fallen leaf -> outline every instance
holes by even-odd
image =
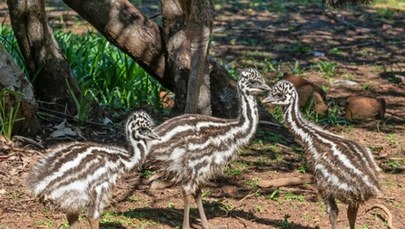
[[[64,137],[68,136],[73,137],[78,136],[77,132],[76,132],[72,129],[70,128],[66,128],[66,127],[64,128],[55,130],[55,131],[50,134],[50,137],[53,138]]]

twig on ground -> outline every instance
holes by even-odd
[[[41,108],[42,111],[46,111],[41,113],[48,116],[49,116],[61,118],[62,120],[65,118],[71,121],[78,122],[77,118],[74,117],[70,115],[60,112],[49,109],[43,108]],[[124,129],[121,127],[116,126],[112,125],[109,125],[101,123],[89,121],[84,122],[87,124],[88,124],[105,128],[114,128],[120,130]]]
[[[38,148],[45,149],[45,147],[40,143],[30,138],[22,136],[16,135],[11,139],[14,139],[22,141],[27,142],[34,145],[38,147]]]
[[[387,225],[389,229],[395,229],[395,228],[392,224],[392,218],[393,218],[391,213],[389,209],[384,205],[380,204],[373,204],[372,206],[367,209],[366,208],[366,212],[368,212],[374,209],[380,209],[385,213],[387,217],[386,222],[387,220]]]
[[[247,199],[248,198],[252,196],[253,196],[258,193],[259,190],[256,191],[252,192],[251,192],[242,198],[238,201],[240,203]]]
[[[297,177],[281,178],[270,180],[263,180],[258,183],[258,186],[262,188],[270,188],[268,187],[274,188],[286,186],[293,186],[311,183],[313,183],[313,176],[311,175],[302,175],[304,176]]]

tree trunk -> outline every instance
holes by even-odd
[[[76,107],[71,97],[68,92],[68,83],[72,91],[77,97],[81,94],[76,80],[72,75],[68,64],[63,56],[57,43],[54,39],[52,32],[47,23],[44,0],[7,0],[7,4],[9,9],[12,26],[19,45],[20,49],[25,61],[38,98],[46,103],[46,105],[58,110],[64,111],[66,110],[72,114],[76,113]]]
[[[203,113],[201,114],[211,115],[211,105],[210,82],[207,63],[207,59],[209,44],[209,39],[212,29],[214,17],[214,7],[211,0],[181,0],[182,9],[186,16],[186,24],[187,22],[186,33],[187,37],[190,42],[190,49],[191,61],[190,72],[188,81],[186,105],[185,112],[188,113]]]
[[[190,43],[185,33],[185,15],[178,1],[173,0],[161,1],[164,27],[162,29],[153,21],[147,18],[137,9],[126,0],[89,0],[85,1],[75,0],[64,0],[64,2],[77,12],[92,25],[111,42],[134,59],[139,64],[152,76],[158,80],[162,85],[176,94],[176,110],[182,113],[185,109],[187,92],[188,78],[190,71],[191,58],[190,47]],[[208,69],[209,69],[211,86],[210,93],[212,96],[211,102],[213,115],[223,117],[234,117],[238,110],[238,98],[234,81],[230,78],[225,69],[214,62],[210,60]]]
[[[0,90],[5,88],[11,91],[15,91],[21,94],[21,98],[17,97],[9,96],[1,98],[7,105],[8,108],[12,107],[16,108],[19,107],[17,114],[16,119],[21,121],[16,121],[12,132],[14,134],[34,136],[40,129],[39,122],[36,115],[37,109],[37,104],[34,95],[32,86],[26,78],[10,54],[9,54],[4,46],[0,44]],[[2,113],[8,113],[8,111],[0,111]]]

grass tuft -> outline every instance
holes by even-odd
[[[130,57],[114,46],[98,33],[94,32],[89,32],[80,35],[59,30],[54,35],[70,65],[73,74],[78,81],[85,98],[76,98],[76,106],[81,107],[87,106],[87,102],[92,99],[102,106],[108,106],[115,109],[125,109],[142,108],[146,106],[151,107],[156,113],[162,110],[159,94],[161,86],[156,80],[151,77]],[[0,28],[0,39],[20,67],[27,73],[22,56],[19,49],[11,27],[2,25]],[[85,111],[81,118],[85,119],[86,113]]]

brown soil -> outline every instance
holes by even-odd
[[[229,3],[218,9],[213,38],[211,54],[225,65],[239,68],[255,65],[272,81],[284,71],[291,72],[296,61],[303,70],[300,75],[320,86],[328,87],[327,95],[329,104],[340,104],[349,95],[364,95],[385,98],[388,110],[384,119],[353,123],[349,125],[326,125],[327,129],[372,148],[384,173],[381,181],[384,191],[383,198],[372,200],[361,206],[357,220],[357,228],[387,228],[384,215],[381,211],[364,212],[373,204],[384,204],[392,213],[394,227],[405,228],[405,199],[402,195],[405,188],[405,80],[401,81],[405,75],[404,31],[405,15],[403,11],[394,10],[388,15],[380,15],[376,9],[368,8],[345,9],[337,11],[315,4],[301,5],[289,3],[281,4],[277,1],[266,3],[248,3]],[[275,189],[257,187],[260,181],[286,177],[297,177],[305,165],[304,160],[291,137],[284,129],[262,124],[252,144],[244,149],[222,176],[211,182],[204,190],[204,203],[208,219],[213,224],[224,224],[231,228],[329,228],[329,222],[325,207],[312,184]],[[0,153],[0,228],[57,228],[61,225],[66,228],[65,214],[45,208],[25,190],[24,180],[31,165],[42,153],[36,146],[20,140],[15,142],[14,149],[6,154]],[[150,191],[142,178],[135,172],[126,176],[114,192],[113,202],[106,210],[102,220],[101,228],[181,228],[183,203],[181,193],[177,187],[156,191]],[[94,126],[89,126],[82,130],[84,139],[122,145],[124,138],[120,131]],[[336,63],[338,67],[336,75],[328,81],[316,67],[320,60]],[[49,134],[56,122],[44,122],[44,131],[36,140],[45,146],[62,141],[49,138]],[[339,204],[338,228],[348,228],[345,205]],[[201,228],[195,205],[191,212],[193,228]],[[64,9],[53,13],[76,18],[75,14]],[[145,14],[155,15],[156,8],[145,8]],[[0,16],[6,16],[4,3],[0,3]],[[81,221],[81,227],[89,227],[84,217]],[[272,72],[271,66],[281,67]],[[53,23],[60,17],[51,17]],[[160,116],[155,119],[162,121]]]

